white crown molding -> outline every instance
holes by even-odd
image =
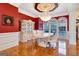
[[[37,15],[30,11],[22,9],[21,10],[19,7],[18,12],[22,13],[26,15],[28,15],[34,18],[38,17],[37,16]]]
[[[21,3],[9,3],[9,4],[14,6],[18,8],[20,7]]]

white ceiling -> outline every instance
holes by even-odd
[[[78,8],[79,6],[79,4],[75,3],[58,3],[58,8],[57,8],[53,11],[52,11],[48,14],[53,17],[57,16],[68,15],[69,13],[68,12]],[[33,3],[9,3],[19,8],[19,12],[23,13],[30,16],[35,18],[38,17],[40,16],[38,15],[42,15],[42,13],[35,10],[33,5],[35,4]]]
[[[22,4],[19,3],[8,3],[16,7],[18,7]]]

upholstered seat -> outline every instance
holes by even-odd
[[[42,46],[45,47],[49,47],[47,46],[51,47],[56,48],[57,41],[57,37],[54,35],[50,35],[52,36],[48,36],[43,38],[37,38],[38,45]],[[47,44],[49,41],[50,45],[50,46]],[[40,44],[41,44],[42,45],[40,45]]]

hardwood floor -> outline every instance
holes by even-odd
[[[10,56],[47,56],[51,55],[49,56],[56,55],[56,50],[54,49],[49,48],[45,48],[38,46],[34,46],[33,44],[28,46],[26,45],[28,44],[24,43],[20,42],[19,46],[14,47],[0,52],[2,53],[6,53]]]
[[[58,56],[62,55],[63,57],[63,55],[58,53],[57,50],[57,49],[50,48],[46,48],[38,46],[36,43],[32,42],[24,43],[20,42],[19,45],[20,46],[13,47],[6,50],[0,52],[1,53],[5,53],[9,56]],[[67,55],[71,56],[75,56],[79,55],[79,49],[78,45],[76,49],[76,46],[70,46],[68,50],[68,54]]]
[[[79,57],[79,38],[77,44],[76,50],[77,48],[77,54]]]

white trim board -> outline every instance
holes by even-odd
[[[13,32],[9,33],[0,33],[0,51],[7,49],[12,47],[17,46],[20,38],[20,32]]]

